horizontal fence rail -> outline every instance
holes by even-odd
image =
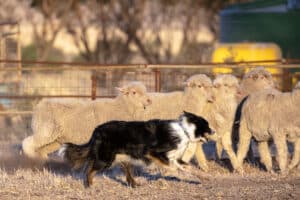
[[[21,115],[30,115],[33,108],[40,99],[45,98],[65,98],[84,99],[111,98],[117,96],[114,87],[120,86],[127,82],[138,80],[144,82],[149,92],[163,92],[183,89],[183,82],[190,76],[197,73],[204,73],[212,77],[216,76],[215,68],[226,68],[231,69],[233,74],[241,79],[246,69],[258,66],[264,66],[268,68],[274,68],[278,71],[272,74],[281,87],[283,91],[291,90],[293,84],[300,79],[300,59],[282,59],[280,60],[270,60],[243,62],[221,63],[179,64],[139,64],[117,65],[100,65],[96,63],[62,62],[29,61],[11,60],[0,60],[0,63],[22,64],[21,65],[9,67],[0,67],[0,103],[4,109],[0,109],[0,115],[20,114]]]

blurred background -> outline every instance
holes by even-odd
[[[104,97],[112,97],[116,95],[114,88],[132,80],[139,80],[145,83],[149,91],[165,92],[183,89],[183,81],[195,73],[205,73],[212,77],[220,73],[232,73],[241,78],[248,69],[257,66],[266,66],[278,83],[278,87],[284,91],[289,91],[300,78],[300,0],[171,0],[10,0],[0,0],[0,126],[5,128],[1,129],[0,139],[21,138],[31,133],[30,121],[33,108],[41,98],[55,98],[94,99]]]

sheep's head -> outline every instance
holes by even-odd
[[[244,75],[244,76],[241,82],[241,90],[243,94],[243,96],[246,96],[254,92],[265,89],[270,89],[275,88],[275,84],[273,79],[271,73],[267,71],[264,67],[256,67]]]
[[[218,75],[213,82],[213,93],[215,97],[219,96],[220,97],[230,97],[232,96],[234,98],[238,97],[239,94],[240,96],[240,89],[239,85],[238,80],[235,76],[227,74],[221,74],[223,75]]]
[[[214,101],[214,97],[212,93],[212,82],[210,78],[207,75],[203,74],[198,74],[190,77],[185,83],[185,92],[187,92],[196,96],[196,94],[199,98],[203,99],[204,96],[208,102],[212,102]]]
[[[147,92],[146,88],[144,84],[140,82],[130,82],[130,83],[122,87],[118,88],[116,88],[119,92],[119,96],[121,96],[126,100],[127,106],[133,106],[145,109],[148,106],[152,103],[152,101],[147,93]]]

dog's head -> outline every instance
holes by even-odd
[[[188,133],[192,142],[204,141],[205,143],[207,140],[208,136],[214,134],[214,130],[211,129],[207,120],[202,117],[196,115],[192,113],[184,111],[184,112],[180,117],[181,124]]]

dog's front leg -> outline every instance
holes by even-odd
[[[134,179],[132,173],[132,165],[131,167],[130,163],[126,162],[122,162],[121,164],[121,168],[122,168],[126,176],[126,180],[128,185],[133,188],[134,188],[139,185]]]
[[[180,164],[179,164],[177,160],[173,160],[175,161],[172,161],[172,164],[179,170],[183,172],[188,175],[194,176],[200,179],[203,179],[208,180],[209,178],[209,176],[208,175],[204,175],[198,172],[195,172],[190,168],[185,167]]]

